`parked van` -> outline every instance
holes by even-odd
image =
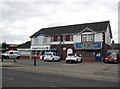
[[[20,52],[18,51],[17,51],[12,50],[8,51],[2,54],[2,59],[19,59],[20,57]]]

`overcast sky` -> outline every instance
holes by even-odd
[[[110,20],[111,27],[113,36],[113,40],[115,40],[115,43],[118,43],[118,1],[120,0],[0,0],[0,33],[2,33],[0,39],[1,43],[2,42],[6,41],[6,43],[16,44],[20,44],[30,40],[29,36],[30,36],[40,29],[42,28],[49,27],[59,26],[66,25],[78,24],[96,22]]]

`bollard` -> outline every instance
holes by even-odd
[[[1,62],[3,62],[3,56],[1,59]]]
[[[16,63],[16,57],[14,60],[14,63]]]
[[[34,56],[34,66],[36,66],[36,56]]]

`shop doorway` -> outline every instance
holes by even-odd
[[[96,60],[96,61],[101,62],[102,60],[102,56],[100,52],[97,52],[95,56]]]

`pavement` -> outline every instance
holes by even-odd
[[[61,75],[75,77],[79,78],[83,78],[97,80],[107,81],[118,82],[118,64],[108,64],[101,62],[86,62],[71,64],[66,64],[65,61],[57,62],[45,62],[40,60],[40,61],[42,64],[41,66],[40,64],[36,66],[25,64],[16,63],[10,62],[5,62],[1,63],[2,66],[9,69],[9,68],[12,69],[23,71],[31,72],[40,73],[45,73],[49,74],[47,73],[54,75]]]

